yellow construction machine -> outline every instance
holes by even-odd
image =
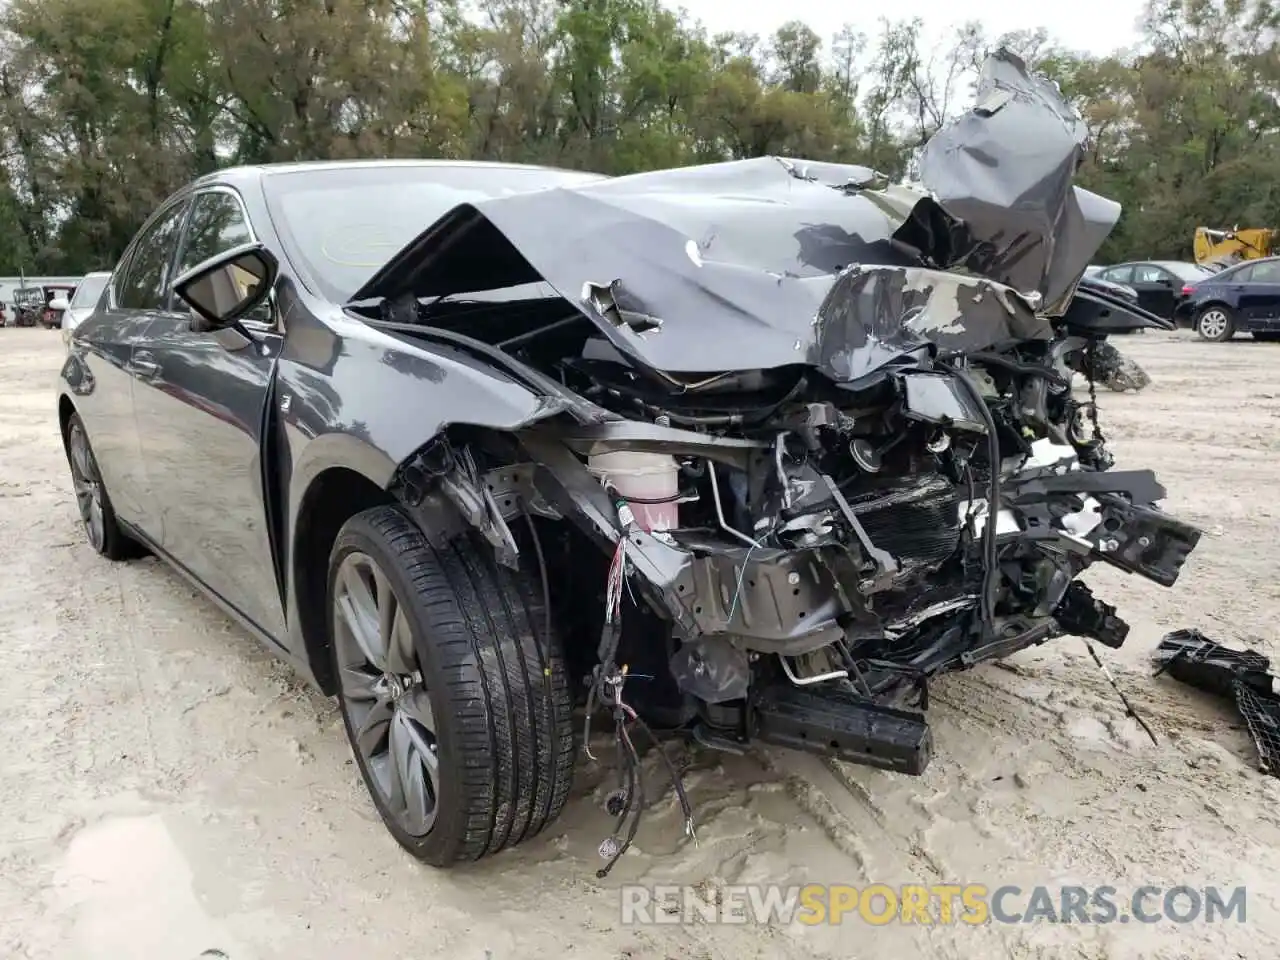
[[[1217,270],[1241,261],[1269,256],[1275,251],[1280,240],[1280,232],[1269,228],[1225,229],[1196,227],[1193,248],[1195,260],[1198,264]]]

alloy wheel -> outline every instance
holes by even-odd
[[[77,425],[72,429],[69,441],[70,463],[73,483],[80,515],[90,542],[94,549],[100,552],[105,548],[105,522],[102,483],[84,431]]]
[[[1214,309],[1202,314],[1199,323],[1199,331],[1206,339],[1215,339],[1224,335],[1228,325],[1228,319],[1224,311]]]
[[[424,837],[436,822],[439,797],[440,770],[435,719],[418,660],[412,628],[401,603],[382,568],[367,554],[355,551],[344,558],[338,570],[333,591],[334,639],[340,686],[353,743],[386,810],[409,836]]]

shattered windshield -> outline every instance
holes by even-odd
[[[408,242],[458,204],[557,186],[577,185],[601,178],[594,174],[534,167],[435,164],[330,166],[270,173],[264,183],[271,214],[292,262],[303,271],[322,295],[334,302],[343,303]]]

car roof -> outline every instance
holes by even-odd
[[[1220,277],[1224,274],[1233,274],[1238,273],[1241,269],[1264,263],[1274,263],[1280,260],[1280,256],[1265,257],[1242,260],[1235,263],[1228,264],[1222,269],[1212,275],[1215,277]]]
[[[354,159],[337,161],[305,161],[236,166],[219,169],[192,182],[192,189],[219,184],[235,187],[249,186],[269,176],[307,171],[378,168],[474,168],[500,170],[529,169],[555,170],[564,168],[504,162],[425,159]],[[590,171],[579,171],[586,174]]]
[[[1135,260],[1131,261],[1126,261],[1115,265],[1107,269],[1114,269],[1120,267],[1124,267],[1144,265],[1150,265],[1160,267],[1185,266],[1201,266],[1191,261],[1169,260]]]

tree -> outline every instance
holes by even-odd
[[[860,163],[900,178],[921,146],[966,105],[983,58],[998,46],[1010,49],[1057,81],[1084,119],[1091,138],[1078,182],[1121,202],[1126,212],[1102,254],[1115,258],[1186,255],[1196,225],[1280,225],[1280,195],[1274,174],[1280,155],[1280,0],[1150,0],[1138,48],[1092,57],[1063,49],[1042,29],[989,37],[977,23],[960,25],[947,46],[922,50],[920,20],[883,20],[869,30],[848,24],[827,43],[799,20],[785,23],[768,38],[733,33],[709,38],[700,26],[656,0],[44,0],[12,0],[0,13],[0,272],[108,268],[157,201],[184,182],[224,164],[360,156],[429,156],[544,163],[619,174],[667,166],[777,154]]]

